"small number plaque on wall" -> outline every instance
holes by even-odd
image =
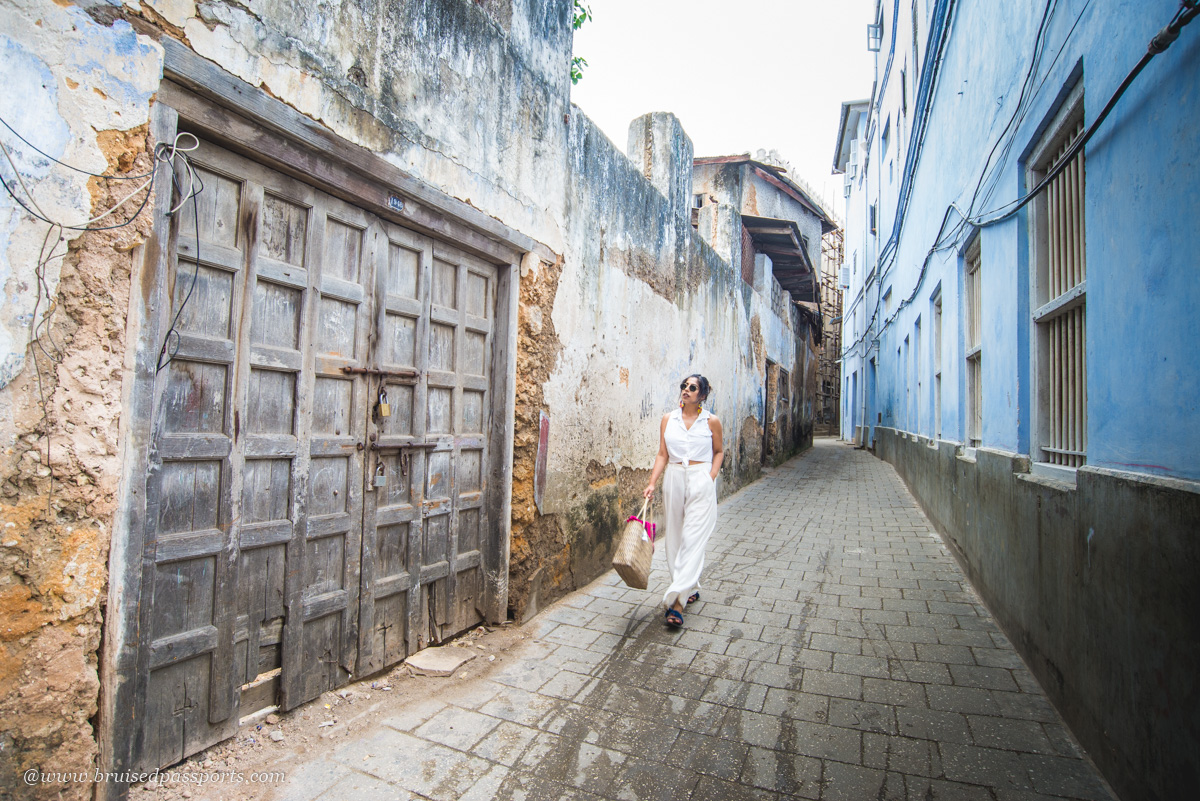
[[[399,212],[404,210],[404,201],[395,195],[389,195],[388,200],[388,205],[391,210]]]

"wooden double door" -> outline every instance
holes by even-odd
[[[232,734],[240,717],[269,705],[291,708],[480,622],[484,587],[481,552],[490,530],[486,500],[497,268],[205,141],[191,158],[195,175],[177,174],[180,187],[204,186],[171,215],[171,329],[158,376],[149,474],[137,677],[145,707],[134,746],[134,763],[146,769],[168,765]]]

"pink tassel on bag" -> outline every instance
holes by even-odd
[[[647,536],[650,542],[654,542],[656,534],[656,524],[642,520],[635,515],[631,515],[626,521],[626,523],[633,522],[635,521],[643,524],[646,530]]]

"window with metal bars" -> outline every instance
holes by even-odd
[[[1085,154],[1080,150],[1034,202],[1031,217],[1033,253],[1033,320],[1036,331],[1036,354],[1037,422],[1033,460],[1074,469],[1086,463],[1087,441],[1085,193]],[[1032,153],[1030,173],[1031,187],[1061,165],[1084,130],[1083,93],[1080,80]]]
[[[982,423],[983,418],[981,313],[982,283],[980,238],[978,234],[968,248],[964,257],[964,291],[965,307],[964,348],[966,364],[967,398],[966,421],[967,425],[966,438],[971,448],[981,445]]]

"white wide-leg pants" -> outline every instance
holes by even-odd
[[[691,594],[699,589],[699,579],[704,566],[706,544],[715,528],[717,509],[715,481],[710,477],[711,463],[698,463],[687,466],[679,463],[670,463],[666,469],[663,482],[663,493],[665,520],[665,553],[671,582],[664,596],[664,604],[669,609],[677,599],[682,605]]]

